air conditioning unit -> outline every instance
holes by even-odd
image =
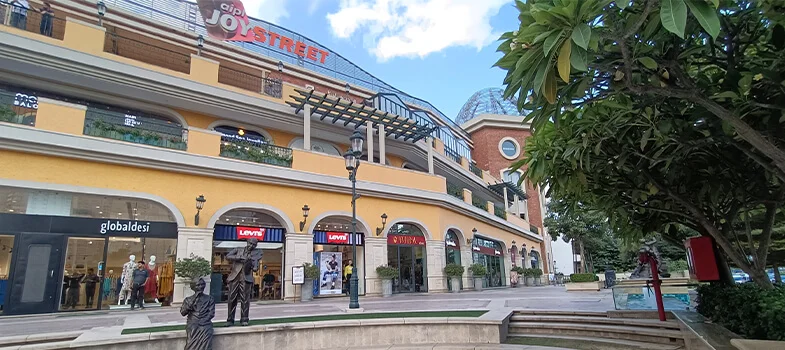
[[[312,85],[310,85],[306,84],[305,88],[308,90],[313,91],[315,90],[315,87]]]

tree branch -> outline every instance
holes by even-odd
[[[759,241],[757,255],[761,266],[765,269],[767,262],[768,253],[769,247],[771,243],[771,239],[773,228],[774,223],[777,211],[777,206],[773,204],[766,204],[766,213],[764,221],[764,225],[761,236]]]
[[[647,0],[643,11],[638,21],[631,27],[625,32],[621,33],[620,41],[624,41],[637,32],[643,24],[648,17],[654,7],[657,0]]]
[[[732,139],[728,141],[730,141],[736,148],[740,150],[751,159],[756,162],[760,165],[765,169],[773,174],[778,177],[781,181],[785,182],[785,172],[776,167],[772,166],[770,162],[767,161],[751,150],[745,147],[738,142]]]

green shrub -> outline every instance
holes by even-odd
[[[530,271],[532,277],[537,278],[541,277],[543,275],[543,271],[539,268],[531,268]]]
[[[481,264],[475,263],[476,264],[472,264],[469,268],[469,271],[472,273],[473,277],[482,277],[486,275],[487,274],[487,270],[485,266]]]
[[[463,266],[456,264],[450,263],[452,264],[447,264],[444,269],[445,274],[449,277],[461,277],[463,274],[465,270]]]
[[[516,266],[511,269],[511,273],[513,271],[523,276],[525,272],[525,270],[524,268],[519,266]]]
[[[523,268],[523,276],[528,277],[533,277],[532,270],[531,268]]]
[[[687,261],[682,259],[683,260],[677,260],[669,262],[668,262],[667,266],[669,272],[680,272],[689,269]]]
[[[209,261],[202,257],[191,254],[189,258],[182,259],[178,259],[174,264],[175,275],[185,279],[189,282],[194,282],[203,277],[210,275],[212,272],[212,267]]]
[[[595,274],[587,273],[582,273],[578,274],[571,274],[570,277],[570,281],[573,282],[577,283],[586,282],[591,282],[598,281],[599,279]]]
[[[698,312],[709,319],[738,334],[751,339],[785,340],[785,287],[780,286],[770,290],[765,290],[752,283],[744,283],[733,285],[706,284],[698,287]]]
[[[397,268],[388,266],[389,265],[381,265],[376,268],[377,275],[382,279],[391,280],[399,277],[399,271]]]
[[[320,272],[318,267],[312,264],[308,263],[304,263],[303,265],[304,269],[304,275],[306,279],[316,280],[319,279]]]

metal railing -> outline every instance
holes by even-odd
[[[264,78],[261,71],[258,71],[259,75],[234,69],[223,65],[219,65],[218,82],[224,84],[240,88],[246,90],[278,98],[282,98],[282,81],[279,79]]]
[[[461,157],[459,154],[452,150],[446,147],[445,148],[445,155],[449,158],[455,161],[456,163],[461,164]]]
[[[461,200],[463,200],[463,188],[460,187],[449,182],[447,182],[447,193]]]
[[[483,170],[478,167],[477,167],[475,163],[470,163],[470,171],[476,175],[481,178],[483,178]]]
[[[36,119],[38,104],[38,99],[35,94],[28,92],[13,92],[0,90],[0,122],[34,126]]]
[[[388,93],[379,93],[369,98],[373,103],[373,107],[382,111],[395,115],[397,115],[410,120],[414,120],[416,124],[426,127],[431,128],[435,127],[435,124],[426,116],[421,115],[425,113],[422,111],[413,110],[407,106],[405,104],[397,95]]]
[[[292,149],[268,144],[255,143],[244,141],[222,141],[221,146],[220,155],[224,157],[266,164],[288,167],[292,167],[293,158]]]
[[[34,8],[28,5],[29,9],[16,5],[5,3],[9,0],[0,0],[0,20],[3,25],[14,27],[22,30],[47,36],[63,41],[65,30],[65,19],[57,16],[57,12],[53,15],[49,13],[45,14],[40,11],[42,7]]]
[[[187,146],[184,136],[186,132],[180,124],[143,116],[132,115],[110,110],[102,110],[88,106],[85,118],[84,135],[99,137],[172,149],[185,150]]]
[[[445,127],[440,127],[436,132],[435,137],[439,138],[444,144],[445,150],[449,150],[448,149],[454,153],[464,157],[471,161],[472,160],[471,151],[469,147],[466,142],[455,137],[451,130]]]
[[[482,199],[475,196],[472,196],[472,205],[474,205],[476,207],[487,211],[488,209],[487,201],[483,200]]]
[[[262,94],[276,98],[283,98],[282,79],[266,78],[263,81],[263,87]]]
[[[187,54],[163,47],[161,45],[142,41],[123,36],[113,32],[107,32],[103,51],[123,57],[183,73],[190,74],[190,53]],[[153,40],[151,37],[146,39]]]
[[[507,212],[505,209],[503,204],[498,203],[494,203],[494,214],[498,217],[502,218],[506,220],[507,218]]]

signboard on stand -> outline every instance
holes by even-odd
[[[293,266],[292,269],[292,283],[295,285],[300,285],[304,284],[305,277],[304,274],[304,267],[302,266]]]

